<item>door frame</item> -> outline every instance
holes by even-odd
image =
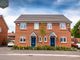
[[[55,40],[54,44],[55,42],[55,46],[53,47],[56,47],[56,38],[57,37],[53,36]],[[50,41],[50,47],[51,45],[51,40]],[[51,35],[50,38],[51,39]]]
[[[32,44],[32,37],[34,37],[35,39],[35,43],[33,44],[35,44],[34,48],[36,46],[36,36],[31,36],[31,47],[33,47]]]
[[[56,36],[55,32],[50,32],[49,38],[49,40],[51,36],[55,37],[55,48],[56,46],[56,42],[57,34]],[[49,43],[49,45],[50,45],[50,44]]]
[[[30,44],[29,46],[31,46],[31,37],[34,36],[36,37],[36,41],[35,45],[36,43],[35,48],[37,45],[37,34],[36,36],[35,32],[32,32],[30,36],[30,42],[29,40]]]

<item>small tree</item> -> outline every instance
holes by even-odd
[[[1,8],[5,8],[8,7],[9,3],[9,1],[7,0],[0,0],[0,6]]]
[[[42,21],[41,23],[40,27],[41,25],[40,31],[40,35],[42,36],[42,40],[46,34],[45,25],[44,21],[43,23]]]
[[[80,19],[75,25],[72,30],[72,35],[77,38],[80,38]]]

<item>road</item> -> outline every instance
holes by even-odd
[[[57,56],[22,56],[18,55],[20,56],[16,55],[0,55],[0,60],[80,60],[80,57],[62,57],[60,56],[61,57]]]
[[[80,51],[40,51],[26,50],[11,50],[11,48],[5,47],[0,47],[0,60],[80,60]]]

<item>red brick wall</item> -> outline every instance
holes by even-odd
[[[72,38],[72,42],[76,43],[80,42],[80,38]]]
[[[79,41],[77,42],[80,42],[80,38],[75,38]]]
[[[0,16],[0,26],[2,30],[0,33],[0,45],[5,44],[7,43],[5,42],[7,39],[7,37],[8,29],[4,21],[2,16]]]
[[[16,35],[15,40],[15,44],[19,46],[30,46],[30,35],[33,31],[34,32],[37,34],[37,43],[36,44],[37,46],[42,45],[40,46],[45,45],[50,45],[50,39],[49,35],[50,37],[50,32],[55,32],[55,33],[57,36],[56,42],[56,46],[62,46],[71,47],[71,33],[68,28],[69,28],[71,27],[67,25],[66,24],[67,28],[66,30],[61,30],[59,24],[60,23],[53,23],[53,29],[52,30],[48,30],[47,28],[47,24],[44,25],[45,29],[45,30],[47,33],[46,34],[47,38],[47,42],[41,41],[43,42],[38,42],[38,36],[42,36],[40,34],[40,29],[38,30],[34,30],[34,24],[32,23],[28,23],[27,25],[27,29],[23,30],[20,30],[19,28],[19,24],[16,24],[16,33],[15,37]],[[19,40],[21,35],[25,35],[26,37],[26,43],[22,43],[24,44],[20,43],[19,44]],[[62,36],[66,36],[67,38],[67,43],[61,43],[60,41],[60,37]],[[38,28],[41,28],[41,25],[39,25],[40,27]]]

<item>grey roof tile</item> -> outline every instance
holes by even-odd
[[[71,23],[71,21],[63,15],[48,15],[44,14],[46,15],[42,14],[43,15],[39,14],[30,14],[32,15],[28,14],[24,14],[26,15],[21,15],[15,22],[15,23],[20,22],[39,22],[43,21],[48,22],[62,22]]]

